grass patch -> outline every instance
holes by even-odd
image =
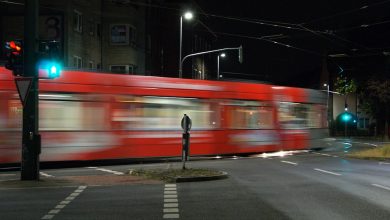
[[[188,168],[184,170],[182,169],[175,169],[171,168],[169,169],[138,169],[130,170],[129,173],[130,175],[139,176],[145,177],[151,179],[156,179],[164,181],[169,183],[176,182],[177,177],[178,178],[187,177],[204,177],[220,175],[222,174],[222,172],[214,170],[206,169],[202,169]]]
[[[374,149],[360,151],[349,154],[350,157],[362,159],[370,159],[385,160],[390,159],[390,144],[387,144]]]

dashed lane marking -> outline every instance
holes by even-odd
[[[55,176],[42,172],[40,172],[40,175],[47,177],[53,177]]]
[[[343,175],[338,173],[333,172],[320,169],[316,168],[314,170],[325,173],[334,175],[339,176]]]
[[[386,162],[379,162],[380,165],[390,165],[390,163]]]
[[[124,175],[124,174],[123,172],[115,171],[107,169],[95,167],[88,167],[86,168],[93,169],[104,172],[111,173],[117,175]]]
[[[177,197],[177,191],[176,184],[165,184],[164,195],[164,199],[163,218],[166,219],[179,219],[180,215],[179,214],[179,205]]]
[[[51,210],[45,215],[40,219],[50,219],[54,218],[56,214],[57,214],[77,197],[81,192],[87,188],[87,186],[80,186],[66,198],[58,204],[56,205],[54,209]],[[76,192],[77,191],[79,192]]]
[[[299,164],[294,162],[288,161],[280,161],[283,163],[289,164],[297,166]]]
[[[390,191],[390,187],[385,186],[378,184],[370,184],[376,187]]]
[[[327,153],[322,153],[312,152],[315,154],[329,157],[339,157],[335,155],[325,154]]]

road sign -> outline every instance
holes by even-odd
[[[24,77],[22,78],[15,78],[15,82],[19,95],[21,101],[23,106],[25,106],[26,101],[28,96],[29,91],[31,87],[33,78],[31,77]]]

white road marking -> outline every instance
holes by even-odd
[[[165,191],[176,191],[176,188],[165,188]]]
[[[179,209],[177,208],[164,208],[163,211],[165,213],[178,213],[179,211]]]
[[[164,203],[177,203],[178,201],[178,199],[174,199],[168,198],[170,199],[164,199]]]
[[[177,208],[178,207],[178,203],[165,203],[164,206],[164,208]]]
[[[164,219],[168,219],[179,218],[179,214],[164,214],[163,217]]]
[[[298,165],[298,163],[287,161],[280,161],[283,163],[291,164],[292,165],[296,165],[294,166]]]
[[[74,193],[70,194],[70,196],[75,197],[76,197],[81,193]]]
[[[45,216],[40,219],[51,219],[55,216],[53,215],[45,215]]]
[[[55,176],[42,172],[40,172],[40,175],[47,177],[53,177]]]
[[[61,201],[60,204],[62,205],[66,205],[70,203],[70,201],[68,200],[63,200],[65,201]]]
[[[390,187],[385,186],[377,184],[372,184],[373,186],[384,189],[390,191]]]
[[[57,209],[61,209],[65,207],[67,205],[58,205],[54,208]]]
[[[372,146],[377,147],[378,145],[370,143],[364,142],[351,142],[354,143],[359,144],[363,144]]]
[[[65,200],[61,201],[58,205],[56,205],[54,209],[50,210],[46,215],[41,218],[42,219],[51,219],[55,217],[55,215],[59,213],[62,209],[79,195],[87,186],[79,186],[75,191],[70,194],[70,196],[66,197]],[[80,192],[75,192],[78,191]]]
[[[167,184],[165,185],[164,194],[164,200],[163,217],[164,219],[168,219],[179,218],[179,206],[177,196],[177,191],[176,184]]]
[[[72,196],[69,196],[64,200],[71,201],[76,198]]]
[[[340,156],[334,155],[331,157],[338,158]]]
[[[379,162],[380,165],[384,164],[385,165],[390,165],[390,163],[386,162]]]
[[[342,174],[337,173],[333,172],[320,169],[316,168],[314,170],[322,172],[329,174],[336,175],[337,176],[341,176]]]
[[[54,209],[50,211],[49,210],[49,214],[58,214],[60,211],[60,209]]]
[[[117,175],[124,175],[124,174],[123,172],[115,171],[107,169],[95,167],[88,167],[86,168],[93,169],[100,171],[111,173]]]

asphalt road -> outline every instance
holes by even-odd
[[[12,179],[18,179],[19,172],[0,172],[0,219],[148,219],[299,219],[390,219],[390,163],[344,158],[346,153],[354,150],[374,147],[375,143],[340,141],[333,141],[328,148],[318,152],[300,152],[292,155],[274,156],[266,154],[242,158],[225,158],[217,160],[203,160],[190,162],[188,166],[196,168],[201,167],[222,170],[229,173],[228,179],[214,181],[167,184],[157,181],[143,181],[127,177],[124,173],[131,168],[142,168],[174,166],[180,167],[180,163],[172,163],[129,165],[42,170],[42,178],[46,184],[23,183],[8,181]],[[66,179],[67,182],[56,181]]]

